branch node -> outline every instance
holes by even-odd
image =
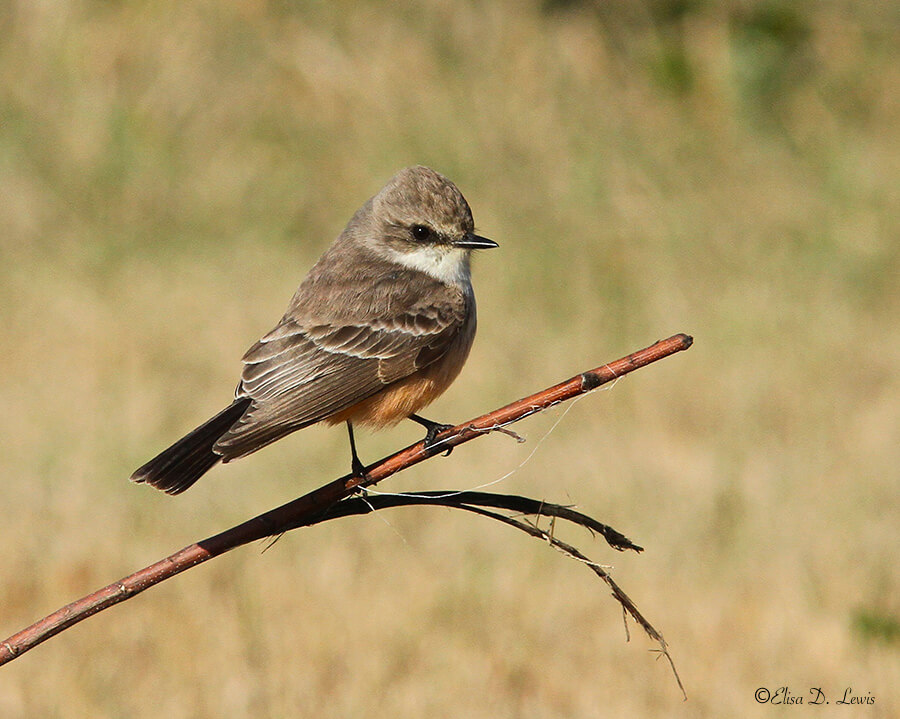
[[[593,372],[585,372],[580,375],[581,385],[582,392],[589,392],[604,384],[604,379]]]

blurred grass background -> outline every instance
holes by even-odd
[[[362,202],[403,165],[426,163],[453,178],[471,203],[479,229],[502,247],[476,259],[480,333],[465,373],[428,416],[459,421],[681,330],[695,335],[695,347],[575,404],[519,425],[528,445],[493,436],[393,479],[385,489],[472,487],[516,468],[562,416],[532,459],[495,489],[574,503],[648,548],[642,556],[618,555],[582,534],[566,537],[603,562],[667,638],[691,699],[686,703],[643,635],[625,643],[619,609],[589,572],[519,534],[460,513],[422,509],[351,520],[288,535],[268,551],[245,547],[83,623],[0,670],[0,717],[438,717],[749,716],[773,711],[753,701],[756,687],[824,688],[832,709],[845,689],[877,699],[864,716],[887,717],[900,713],[900,492],[900,63],[900,7],[897,3],[679,0],[514,2],[145,2],[10,0],[0,5],[0,407],[3,521],[0,525],[0,634],[5,637],[63,604],[196,540],[288,499],[347,470],[345,433],[313,427],[239,463],[220,468],[175,500],[125,480],[134,467],[229,402],[244,349],[275,323],[305,272]],[[365,460],[420,437],[411,424],[360,439]]]

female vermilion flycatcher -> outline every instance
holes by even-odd
[[[353,472],[361,476],[364,470],[354,448],[353,423],[383,428],[408,417],[427,427],[426,444],[445,426],[415,414],[446,390],[459,373],[469,353],[476,329],[476,307],[470,272],[471,250],[497,247],[497,243],[475,234],[472,213],[464,197],[453,183],[430,168],[419,166],[403,169],[357,211],[344,230],[306,276],[278,325],[251,347],[243,357],[244,369],[232,404],[135,471],[131,480],[144,482],[172,494],[183,492],[219,461],[227,462],[254,452],[285,435],[318,422],[347,423],[350,436]]]

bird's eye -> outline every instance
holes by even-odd
[[[414,225],[411,230],[413,236],[415,240],[420,241],[424,241],[428,239],[431,235],[431,230],[427,226],[421,225]]]

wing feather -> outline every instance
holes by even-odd
[[[280,324],[250,348],[243,358],[245,365],[236,396],[251,398],[251,405],[241,418],[216,444],[215,449],[227,460],[248,454],[291,432],[319,421],[346,409],[443,356],[465,324],[467,310],[465,298],[451,298],[457,301],[414,308],[404,313],[370,322],[317,323],[304,326],[294,318],[286,316]]]

